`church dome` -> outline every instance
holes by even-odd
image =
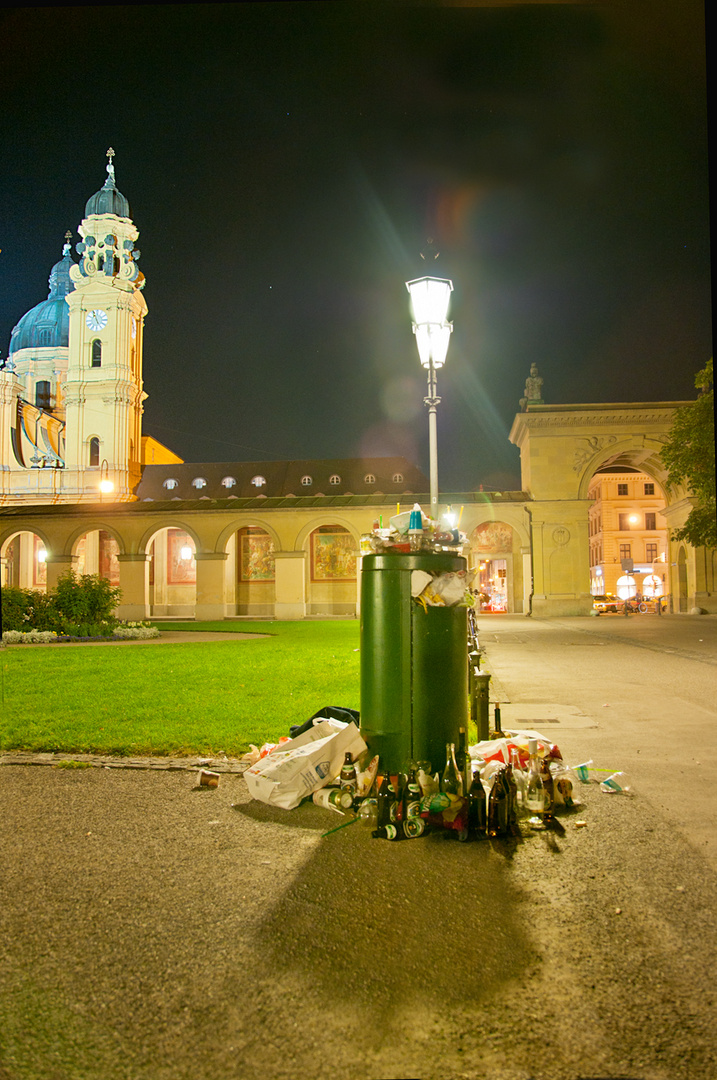
[[[87,201],[85,211],[85,216],[111,214],[125,218],[131,218],[130,208],[128,201],[118,190],[115,185],[114,167],[112,160],[115,151],[109,150],[110,162],[107,167],[108,176],[102,188]]]
[[[23,316],[12,331],[9,354],[27,348],[68,347],[69,337],[69,308],[65,300],[66,295],[75,288],[70,278],[70,269],[74,264],[70,254],[70,246],[69,242],[64,245],[62,258],[53,266],[48,280],[50,289],[47,299],[34,307]]]

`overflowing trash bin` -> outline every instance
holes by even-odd
[[[434,591],[443,587],[462,597],[466,590],[467,560],[451,553],[372,553],[363,557],[361,591],[361,733],[371,752],[379,755],[390,772],[400,772],[408,761],[427,762],[427,771],[443,767],[447,744],[459,744],[459,729],[467,730],[469,714],[468,691],[467,608],[458,602],[452,604],[427,602],[442,593]],[[426,589],[434,590],[425,598]]]

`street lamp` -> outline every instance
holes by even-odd
[[[100,501],[101,503],[103,494],[111,493],[114,489],[114,485],[112,481],[109,477],[109,464],[106,458],[101,463],[101,475],[99,487],[100,489]]]
[[[413,319],[413,329],[416,339],[420,362],[427,371],[428,391],[424,401],[429,410],[430,501],[432,518],[436,519],[438,515],[438,483],[436,409],[441,399],[437,396],[436,381],[436,371],[444,365],[453,326],[446,320],[453,285],[450,280],[427,276],[407,282],[406,287],[410,294]]]

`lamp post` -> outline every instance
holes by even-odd
[[[405,283],[410,296],[413,318],[413,328],[421,364],[427,371],[428,392],[423,402],[428,406],[429,418],[430,492],[431,515],[435,520],[438,515],[438,479],[436,409],[441,399],[437,396],[436,371],[445,364],[452,326],[446,319],[453,285],[451,280],[427,276]]]

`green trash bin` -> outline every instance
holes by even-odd
[[[459,727],[467,728],[469,712],[468,693],[467,607],[424,607],[411,597],[411,574],[417,569],[436,575],[467,570],[465,558],[449,554],[411,554],[377,554],[364,556],[362,564],[361,610],[361,734],[372,752],[377,753],[393,774],[411,760],[429,761],[434,772],[444,768],[446,742],[458,743]]]

